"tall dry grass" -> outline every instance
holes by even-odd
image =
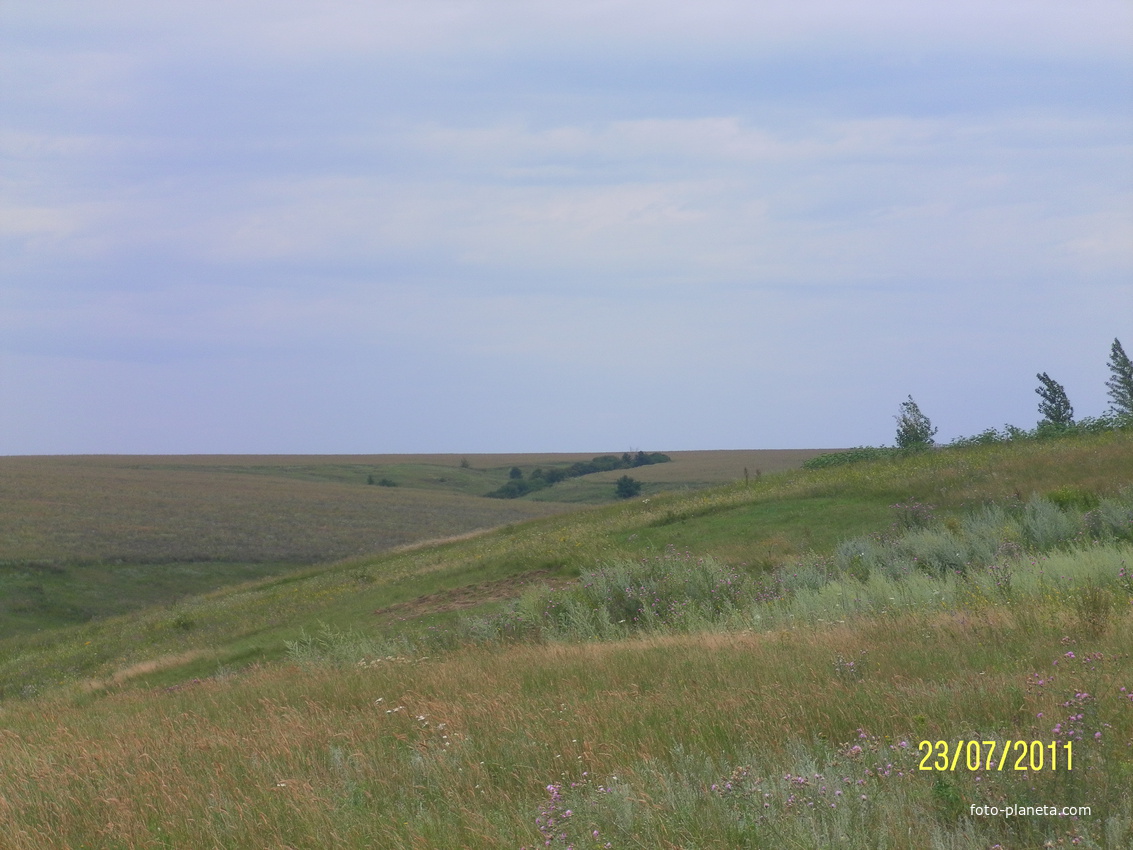
[[[1127,841],[1128,749],[1133,740],[1132,616],[1123,607],[1098,634],[1075,631],[1076,621],[1054,602],[1039,600],[1017,611],[1009,607],[863,618],[854,623],[762,633],[655,636],[621,642],[469,649],[439,658],[374,660],[348,667],[271,667],[167,690],[130,691],[6,706],[0,745],[0,823],[12,850],[131,847],[530,847],[547,841],[537,820],[551,805],[550,785],[578,819],[560,824],[575,846],[655,847],[796,846],[890,846],[1029,847],[1070,834],[1107,848],[1106,830]],[[919,740],[1051,739],[1074,694],[1089,692],[1072,774],[927,773],[916,770]],[[956,808],[980,801],[1045,802],[1095,807],[1090,820],[975,820]],[[828,791],[854,788],[838,816],[786,804],[793,787],[783,776],[806,776],[811,803],[820,798],[813,774],[827,776]],[[834,836],[842,828],[845,838],[825,845],[812,836]]]

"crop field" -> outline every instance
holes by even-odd
[[[481,498],[504,482],[512,465],[526,470],[590,459],[591,454],[547,454],[539,455],[232,456],[140,457],[0,457],[0,561],[121,561],[154,563],[197,560],[322,562],[549,514],[563,508],[555,506],[556,487],[543,492],[543,503]],[[819,452],[676,452],[672,463],[632,470],[642,481],[680,488],[742,480],[745,466],[771,471],[793,468]],[[614,501],[613,487],[603,485],[605,503]],[[391,486],[365,486],[385,480]]]
[[[814,470],[704,452],[700,472],[629,500],[569,508],[524,499],[483,501],[550,512],[475,535],[362,554],[82,623],[0,636],[0,834],[12,849],[173,847],[374,848],[923,848],[1024,850],[1072,846],[1128,850],[1133,834],[1133,433],[1118,431],[1063,439],[944,449]],[[392,469],[365,459],[248,459],[175,460],[177,474],[423,496],[468,499],[422,486],[370,487],[364,477]],[[481,470],[499,477],[552,460],[511,457],[491,466],[472,456],[399,462],[413,469]],[[682,458],[632,473],[674,474]]]
[[[365,476],[356,484],[333,480],[340,467],[329,465],[324,476],[292,477],[286,466],[276,474],[244,474],[264,467],[198,459],[177,461],[137,458],[0,458],[0,635],[122,613],[139,607],[352,555],[377,552],[428,539],[462,534],[555,512],[557,506],[469,497],[451,490],[365,486]]]
[[[569,481],[540,493],[540,499],[487,499],[484,494],[504,484],[513,465],[526,471],[592,459],[593,454],[506,455],[238,456],[0,457],[0,637],[113,615],[243,582],[291,572],[298,568],[500,526],[571,509],[573,501],[614,502],[613,477],[600,475],[598,482]],[[677,452],[671,464],[643,468],[638,476],[652,489],[706,486],[742,478],[745,465],[770,471],[798,466],[817,452]]]

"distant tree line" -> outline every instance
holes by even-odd
[[[612,455],[598,456],[587,462],[576,462],[568,466],[545,469],[536,467],[526,479],[518,467],[513,467],[509,473],[509,480],[502,486],[486,495],[493,498],[517,498],[548,487],[567,479],[605,471],[635,468],[648,465],[670,462],[671,458],[663,453],[639,451],[635,453],[625,453],[620,456]]]
[[[1029,430],[1007,424],[1002,431],[990,428],[972,437],[959,437],[950,442],[951,447],[1049,438],[1062,436],[1133,428],[1133,364],[1118,339],[1114,339],[1107,364],[1110,372],[1106,385],[1110,401],[1109,410],[1097,417],[1083,417],[1075,421],[1074,411],[1064,387],[1044,371],[1035,375],[1040,385],[1034,390],[1040,399],[1038,409],[1041,418],[1034,428]],[[937,430],[910,395],[901,405],[896,416],[897,428],[895,447],[860,447],[843,452],[824,454],[806,461],[803,466],[812,469],[924,450],[933,447]]]

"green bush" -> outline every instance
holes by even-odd
[[[642,486],[640,482],[627,475],[623,475],[616,481],[615,492],[618,498],[627,499],[638,495],[641,491]]]
[[[1077,510],[1088,511],[1097,508],[1100,502],[1099,496],[1095,493],[1078,488],[1068,487],[1062,487],[1046,494],[1045,498],[1063,510]]]

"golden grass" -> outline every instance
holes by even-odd
[[[655,636],[614,643],[471,649],[415,663],[385,662],[342,670],[275,666],[167,691],[126,690],[79,703],[60,698],[7,706],[0,741],[0,818],[11,850],[89,847],[514,847],[534,841],[533,815],[548,783],[617,775],[656,807],[683,760],[697,759],[722,776],[754,756],[769,774],[792,765],[798,748],[855,741],[860,727],[877,736],[952,740],[973,735],[1031,737],[1047,733],[1033,718],[1039,710],[1053,717],[1066,693],[1085,683],[1107,698],[1128,681],[1133,615],[1125,611],[1106,634],[1086,642],[1053,624],[1039,629],[1008,611],[873,618],[853,624],[752,634]],[[1107,659],[1095,672],[1067,670],[1061,687],[1040,694],[1026,689],[1029,673],[1070,650],[1102,652]],[[1106,704],[1114,758],[1133,735],[1133,712]],[[847,655],[866,659],[861,679],[839,678],[833,661]],[[910,778],[908,793],[929,799],[933,776]],[[956,777],[968,795],[979,793],[971,777]],[[1037,778],[1053,788],[1058,776]]]
[[[216,656],[214,651],[196,649],[175,654],[162,656],[141,661],[115,671],[107,677],[100,679],[91,679],[80,683],[79,687],[82,691],[91,692],[103,690],[124,684],[133,679],[165,670],[177,668],[202,659]]]

